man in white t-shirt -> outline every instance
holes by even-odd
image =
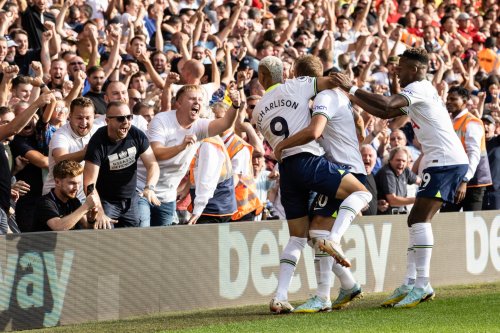
[[[43,188],[43,194],[48,193],[55,185],[53,174],[53,168],[56,163],[65,160],[72,160],[80,163],[84,166],[84,157],[87,145],[91,137],[97,129],[94,125],[94,105],[92,101],[85,97],[79,97],[72,101],[70,107],[70,112],[68,118],[68,122],[55,132],[51,140],[49,147],[49,172]],[[83,191],[83,186],[79,187],[77,196],[82,202],[85,198]],[[80,176],[81,185],[83,184],[83,178]]]
[[[324,245],[341,265],[350,266],[338,243],[355,215],[372,199],[366,189],[355,177],[323,157],[324,151],[315,140],[305,144],[284,150],[282,154],[283,161],[279,164],[280,174],[280,190],[289,228],[290,238],[280,258],[280,271],[276,296],[270,301],[270,311],[277,313],[285,313],[293,311],[293,307],[287,302],[289,286],[302,250],[306,244],[309,227],[308,210],[309,192],[313,191],[338,199],[345,199],[359,192],[367,193],[370,197],[368,201],[362,196],[356,198],[354,203],[346,203],[346,209],[341,209],[328,239],[321,240],[318,245]],[[266,89],[266,93],[255,107],[252,119],[273,149],[283,140],[308,126],[310,122],[309,101],[317,92],[334,87],[329,78],[300,77],[283,83],[283,65],[279,57],[269,56],[261,60],[259,67],[259,82]]]
[[[321,91],[314,99],[312,118],[309,126],[280,142],[274,151],[276,159],[281,161],[281,153],[283,149],[287,149],[313,141],[318,141],[320,145],[325,151],[325,155],[328,160],[348,169],[363,185],[366,179],[366,172],[359,148],[359,142],[357,137],[354,114],[350,101],[346,94],[338,89]],[[333,258],[316,249],[315,260],[320,261],[315,267],[318,279],[318,287],[315,295],[305,303],[296,308],[293,312],[317,312],[343,308],[349,304],[351,300],[361,296],[361,288],[348,268],[334,262]],[[315,199],[312,206],[313,219],[310,224],[309,236],[314,244],[318,239],[327,238],[333,225],[342,201],[319,194]],[[323,72],[323,66],[319,58],[311,55],[306,55],[297,60],[294,67],[294,75],[317,77],[321,76]],[[331,269],[341,282],[340,295],[333,304],[330,300],[330,291],[332,283]]]
[[[453,126],[445,106],[432,83],[425,79],[428,65],[428,55],[424,48],[410,48],[402,54],[396,71],[402,88],[401,93],[388,97],[368,92],[353,86],[349,78],[341,74],[334,74],[334,80],[338,86],[352,95],[352,99],[366,111],[375,116],[386,119],[405,115],[409,115],[417,139],[421,143],[426,165],[423,171],[422,182],[417,192],[415,203],[408,217],[409,235],[409,242],[407,260],[407,274],[404,282],[381,306],[414,307],[423,301],[434,298],[434,291],[429,282],[430,262],[434,240],[430,221],[444,202],[458,202],[464,199],[456,196],[456,191],[460,184],[468,181],[465,177],[468,167],[468,158],[458,137],[454,132]]]
[[[156,192],[158,198],[168,212],[167,216],[174,216],[176,208],[177,188],[188,170],[191,161],[199,145],[199,140],[219,134],[231,127],[236,117],[239,106],[239,96],[237,91],[231,91],[230,95],[234,103],[223,118],[213,120],[199,119],[203,103],[202,87],[195,85],[185,85],[177,92],[175,105],[176,110],[161,112],[154,117],[149,126],[148,135],[153,150],[160,167],[160,179],[157,185]]]

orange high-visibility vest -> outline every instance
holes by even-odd
[[[459,118],[454,120],[453,126],[455,131],[460,139],[465,150],[465,137],[467,126],[470,122],[475,122],[481,125],[482,130],[482,134],[480,150],[480,160],[475,173],[473,177],[466,186],[469,187],[479,187],[488,186],[492,184],[491,176],[487,154],[485,142],[485,134],[483,125],[482,121],[469,112]]]
[[[210,143],[214,145],[223,152],[225,157],[220,174],[217,187],[212,198],[209,201],[202,215],[215,216],[222,216],[233,215],[236,209],[235,193],[232,172],[232,164],[223,141],[219,136],[203,139],[202,142]],[[195,184],[194,171],[198,166],[199,156],[199,147],[190,164],[190,181],[193,186]],[[194,204],[195,195],[195,191],[191,191],[192,201]],[[190,205],[189,210],[192,211],[192,205]]]
[[[239,181],[235,188],[235,192],[238,211],[232,216],[232,220],[239,220],[244,216],[254,211],[257,216],[263,211],[263,206],[257,195],[256,185],[253,173],[253,166],[250,158],[249,165],[250,174],[246,175],[242,175],[239,177]],[[236,134],[232,134],[233,140],[226,146],[230,158],[232,159],[239,152],[245,148],[249,150],[250,156],[253,156],[253,147]]]

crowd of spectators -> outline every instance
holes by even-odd
[[[448,109],[453,124],[471,161],[467,181],[460,192],[466,197],[461,207],[446,207],[446,211],[500,209],[500,7],[496,0],[354,0],[350,1],[254,0],[67,0],[0,0],[0,140],[0,233],[133,226],[141,227],[191,223],[238,221],[285,218],[280,202],[279,175],[271,148],[251,125],[252,111],[265,92],[258,80],[258,61],[271,54],[284,60],[284,78],[292,78],[294,60],[309,53],[320,58],[325,76],[332,72],[346,73],[357,86],[386,96],[400,91],[396,70],[399,56],[407,47],[424,47],[429,53],[428,79],[435,86]],[[406,214],[414,200],[410,185],[427,181],[421,173],[425,160],[407,115],[388,121],[373,117],[353,104],[361,152],[368,176],[367,187],[375,197],[364,214]],[[72,220],[62,219],[72,213]]]

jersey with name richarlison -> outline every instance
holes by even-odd
[[[408,85],[399,94],[407,99],[409,106],[400,109],[410,117],[413,129],[417,138],[422,146],[422,150],[425,155],[426,167],[445,166],[463,164],[468,164],[468,158],[458,137],[455,132],[446,108],[433,85],[428,80],[416,81]]]
[[[366,171],[361,157],[352,108],[349,98],[343,93],[337,89],[332,90],[326,90],[319,93],[314,99],[313,116],[318,115],[322,115],[326,117],[328,121],[318,142],[325,151],[327,159],[341,165],[346,165],[351,167],[350,171],[354,173],[366,175]]]
[[[253,120],[256,124],[258,130],[262,133],[273,149],[284,139],[298,132],[308,126],[311,120],[309,108],[309,101],[316,93],[316,79],[311,77],[301,77],[289,80],[282,84],[277,84],[269,88],[255,107]],[[307,144],[283,150],[282,158],[306,152],[319,156],[323,155],[323,150],[316,141],[312,141]]]

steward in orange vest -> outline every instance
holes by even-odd
[[[254,148],[239,136],[230,130],[223,135],[224,143],[227,149],[228,154],[232,162],[237,154],[247,154],[247,159],[246,174],[238,174],[238,182],[236,185],[235,190],[237,206],[237,212],[232,217],[232,221],[249,221],[253,220],[255,216],[259,215],[263,209],[263,205],[257,195],[256,185],[253,170],[252,159]]]
[[[237,211],[236,206],[235,193],[231,161],[223,142],[219,136],[203,139],[190,165],[190,174],[192,205],[190,206],[193,216],[199,216],[198,220],[194,219],[195,224],[228,222],[233,214]],[[201,154],[202,149],[205,151]]]
[[[466,104],[469,98],[469,93],[464,87],[451,87],[448,93],[446,106],[452,117],[454,129],[460,139],[465,150],[469,158],[469,169],[462,183],[457,192],[463,191],[466,188],[465,198],[461,203],[452,205],[447,205],[440,210],[444,212],[454,211],[458,211],[463,207],[463,211],[474,211],[481,210],[483,198],[486,187],[492,184],[492,180],[489,165],[486,149],[484,127],[481,120],[475,116],[466,109]]]

